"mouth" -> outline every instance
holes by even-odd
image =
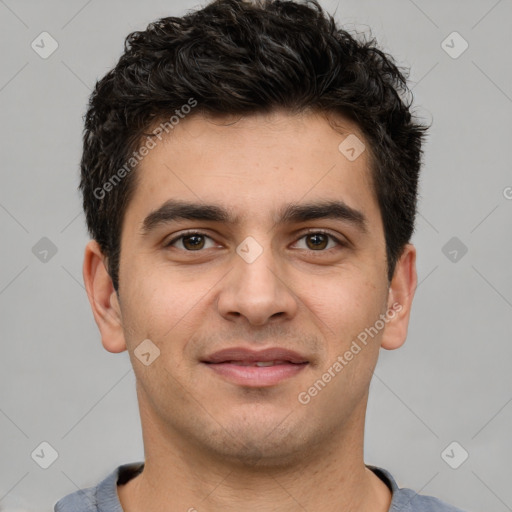
[[[305,357],[295,352],[279,348],[275,348],[258,351],[254,351],[242,348],[234,348],[217,352],[211,355],[206,360],[200,361],[204,364],[218,376],[239,386],[254,387],[265,387],[274,386],[284,380],[289,379],[299,374],[310,363]]]
[[[242,361],[227,361],[219,363],[206,363],[209,364],[233,364],[239,366],[246,366],[267,367],[279,365],[294,364],[307,364],[305,363],[293,363],[289,361],[246,361],[240,360]]]

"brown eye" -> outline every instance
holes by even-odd
[[[196,252],[205,249],[211,248],[215,246],[215,244],[211,237],[207,235],[200,232],[190,232],[181,235],[173,239],[165,245],[168,247],[172,247],[189,252],[196,251]]]
[[[204,236],[200,235],[188,235],[183,237],[182,238],[183,242],[183,246],[188,250],[198,250],[203,248],[205,244]]]
[[[346,244],[333,235],[329,233],[321,231],[312,231],[305,234],[296,241],[295,248],[317,252],[326,252],[332,249],[346,247]]]
[[[306,243],[308,247],[313,250],[321,250],[325,249],[328,243],[329,236],[321,233],[313,233],[315,234],[306,235]]]

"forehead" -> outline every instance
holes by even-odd
[[[160,139],[154,138],[154,146],[139,164],[134,194],[127,209],[125,220],[127,225],[140,224],[149,213],[171,199],[221,206],[240,222],[269,222],[283,211],[283,205],[328,201],[341,201],[350,208],[361,211],[373,222],[380,217],[372,186],[369,151],[362,134],[355,123],[339,117],[335,119],[335,129],[324,115],[316,113],[295,115],[279,112],[268,114],[256,114],[248,116],[228,116],[206,117],[196,114],[183,120]]]

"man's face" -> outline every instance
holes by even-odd
[[[297,117],[278,113],[243,118],[208,120],[198,115],[184,120],[144,158],[138,171],[137,187],[125,215],[122,232],[119,300],[124,336],[136,374],[143,427],[185,445],[189,443],[204,453],[247,461],[261,458],[268,463],[304,456],[304,450],[334,436],[343,436],[348,424],[363,423],[369,382],[387,326],[365,344],[357,342],[361,350],[335,371],[332,367],[352,346],[358,335],[372,326],[389,307],[385,243],[382,220],[370,183],[367,151],[351,162],[337,147],[351,132],[364,139],[355,125],[341,119],[342,131],[334,131],[324,117],[310,114]],[[213,206],[228,217],[173,218],[171,208],[150,216],[169,201],[193,204],[198,207]],[[284,361],[273,367],[246,366],[268,347],[296,352],[302,364],[271,354],[271,358]],[[146,367],[133,352],[147,338],[161,351],[159,357]],[[331,367],[331,379],[315,393],[307,392]],[[226,354],[224,359],[238,359],[233,363],[214,355],[224,349],[243,349],[239,354]],[[341,207],[327,209],[338,214],[330,216],[316,208],[331,202]]]

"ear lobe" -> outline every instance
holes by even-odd
[[[389,319],[384,330],[381,343],[381,347],[388,350],[392,350],[401,347],[404,343],[406,339],[412,303],[417,283],[416,260],[416,248],[411,244],[406,244],[399,260],[396,265],[393,277],[389,287],[387,309],[386,315]]]
[[[109,352],[118,353],[127,349],[122,326],[122,319],[120,307],[117,296],[111,279],[105,264],[106,260],[98,244],[95,240],[91,240],[87,245],[85,249],[83,268],[83,277],[88,297],[96,323],[100,331],[104,348]]]

